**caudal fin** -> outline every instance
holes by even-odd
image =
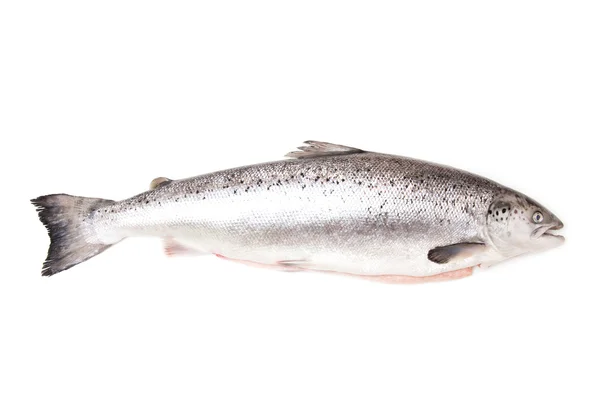
[[[90,213],[97,208],[112,204],[115,201],[95,198],[76,197],[64,194],[54,194],[39,197],[30,201],[36,206],[41,221],[47,229],[50,239],[50,244],[47,257],[42,267],[42,275],[49,276],[67,269],[80,263],[106,250],[111,244],[101,243],[96,236],[93,229],[90,229]]]

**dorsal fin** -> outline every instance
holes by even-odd
[[[324,142],[314,141],[310,140],[303,142],[309,146],[305,146],[298,147],[299,151],[288,152],[285,157],[299,158],[313,158],[326,156],[352,154],[365,152],[363,150],[356,148]]]
[[[172,182],[172,180],[168,178],[164,177],[159,177],[154,179],[153,179],[150,184],[150,190],[153,190],[159,187],[163,186]]]

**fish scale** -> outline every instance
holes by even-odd
[[[236,168],[180,180],[160,179],[153,181],[153,189],[122,201],[107,201],[101,206],[82,211],[82,225],[93,232],[86,239],[87,243],[109,246],[131,236],[153,236],[169,238],[181,247],[195,253],[213,253],[232,259],[279,267],[289,265],[309,270],[331,271],[357,275],[426,277],[460,270],[481,264],[490,265],[505,259],[508,252],[496,243],[490,232],[503,232],[489,222],[489,212],[494,204],[514,198],[524,200],[528,211],[531,205],[543,210],[555,227],[562,224],[554,215],[523,195],[485,178],[460,170],[411,158],[368,152],[345,146],[311,141],[297,152],[290,153],[291,159]],[[45,204],[35,204],[43,210]]]

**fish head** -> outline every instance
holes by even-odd
[[[550,211],[532,199],[519,193],[504,193],[494,199],[489,207],[487,215],[487,232],[495,247],[506,257],[510,257],[526,253],[545,250],[559,246],[564,242],[564,237],[553,233],[564,227],[563,223]]]

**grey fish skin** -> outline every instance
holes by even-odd
[[[33,201],[40,211],[40,218],[50,230],[51,244],[43,274],[52,275],[79,263],[127,237],[134,236],[154,236],[168,238],[182,250],[218,254],[228,258],[279,267],[332,271],[364,276],[393,276],[426,277],[462,270],[477,265],[488,266],[520,254],[555,247],[565,239],[549,233],[564,226],[556,216],[528,197],[492,181],[464,171],[411,158],[368,152],[349,147],[311,141],[299,151],[288,154],[292,159],[231,169],[181,180],[160,179],[153,181],[154,189],[122,201],[76,198],[65,195],[44,196]],[[90,253],[90,246],[103,249]],[[55,204],[66,203],[64,210]]]

